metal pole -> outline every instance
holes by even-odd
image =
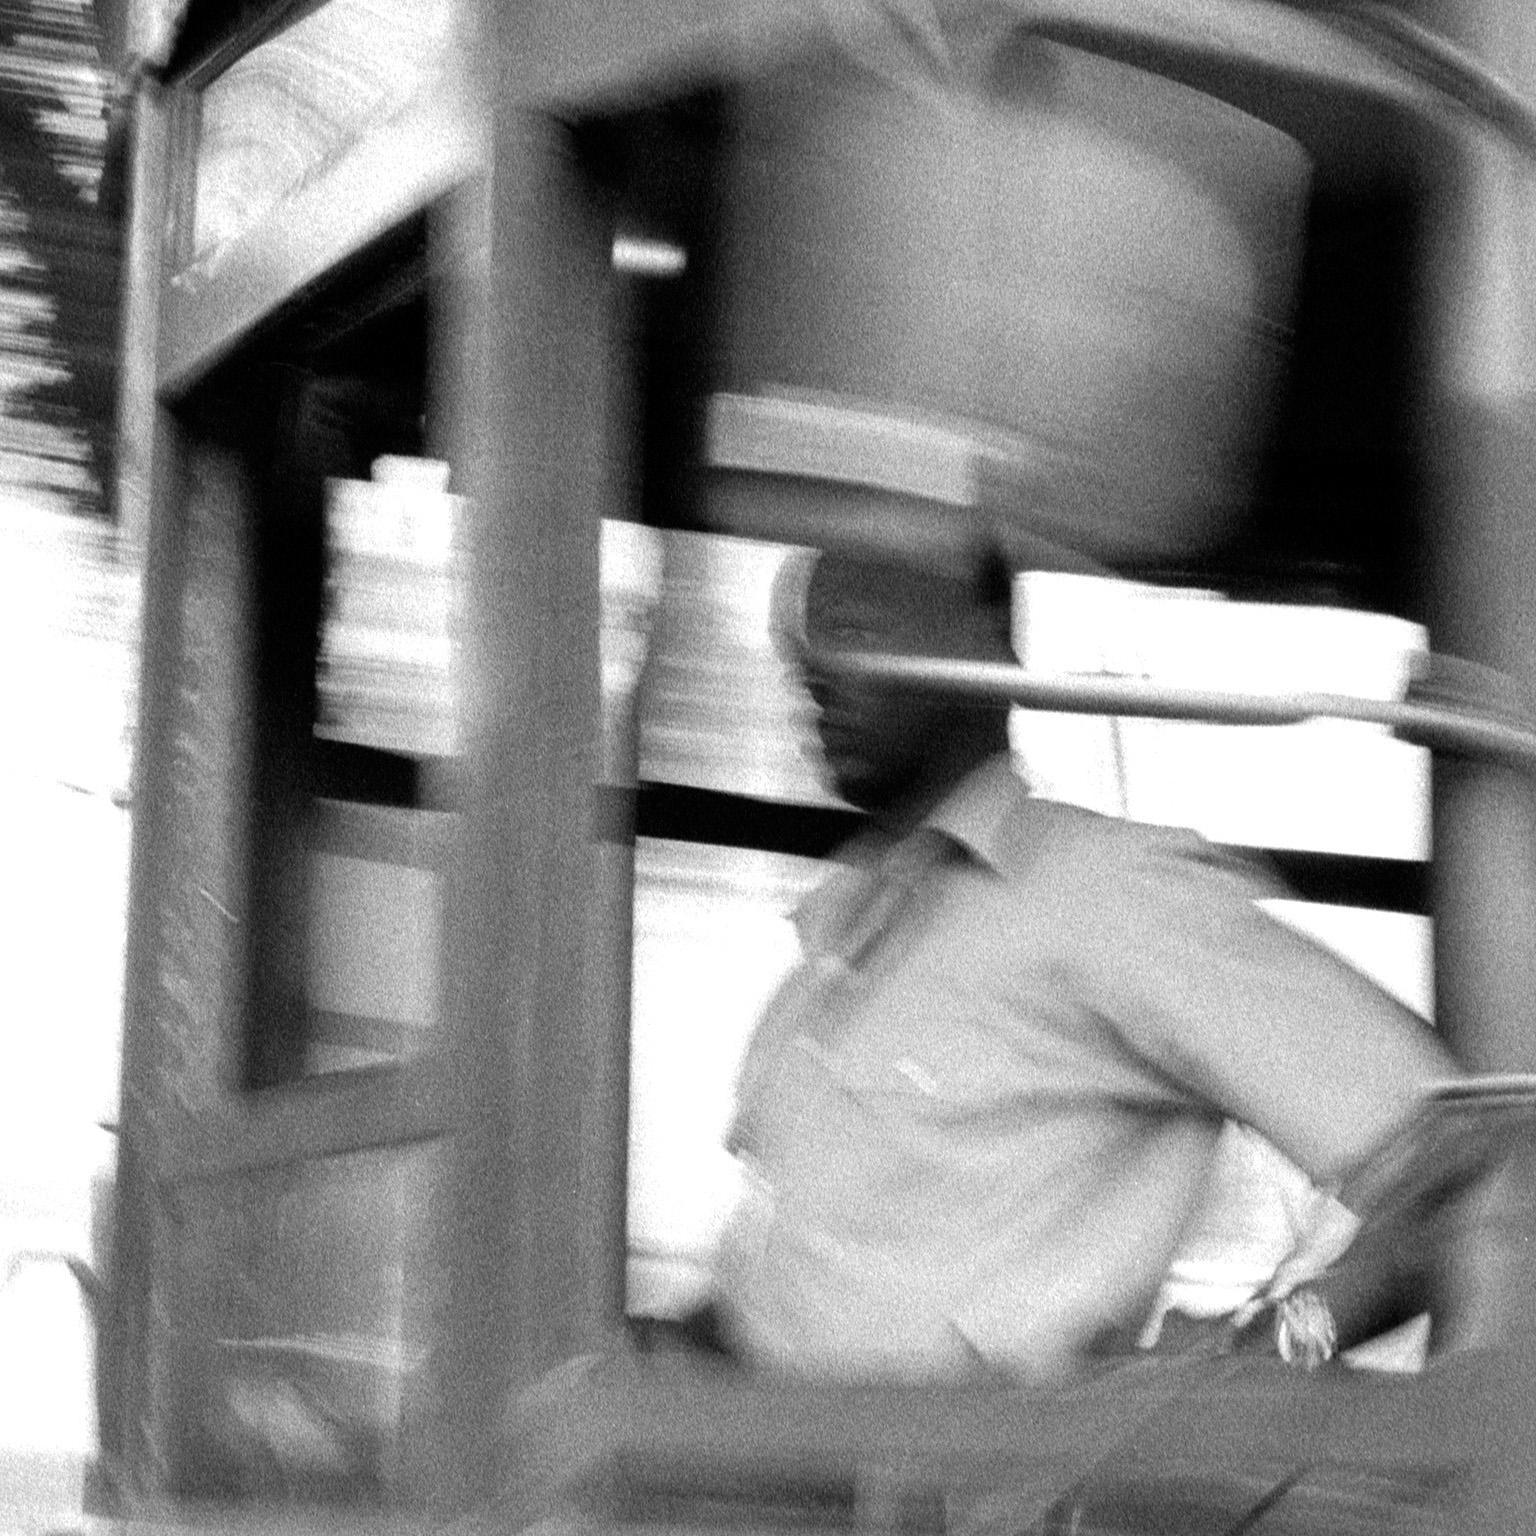
[[[1286,726],[1322,719],[1338,719],[1385,727],[1417,745],[1440,752],[1489,760],[1528,772],[1536,769],[1536,722],[1472,701],[1450,704],[1374,699],[1322,691],[1268,694],[1180,688],[1136,678],[1095,675],[1042,677],[1008,664],[954,659],[839,652],[822,656],[822,663],[871,682],[962,695],[970,698],[1056,712],[1127,716],[1252,726]]]
[[[1430,644],[1509,674],[1526,688],[1536,681],[1536,505],[1531,494],[1536,451],[1536,249],[1529,210],[1536,188],[1528,153],[1488,128],[1467,132],[1451,176],[1429,203],[1421,298],[1428,329],[1423,403],[1429,431],[1426,561]],[[1433,791],[1436,1006],[1439,1025],[1464,1065],[1479,1070],[1527,1070],[1536,1064],[1536,796],[1529,781],[1495,762],[1436,762]],[[1517,1159],[1466,1224],[1451,1256],[1437,1318],[1437,1340],[1477,1352],[1485,1362],[1475,1410],[1486,1431],[1462,1528],[1487,1533],[1525,1530],[1536,1498],[1536,1465],[1529,1434],[1536,1369],[1536,1280],[1528,1258],[1536,1237],[1536,1167],[1529,1156]],[[1524,0],[1426,0],[1411,7],[1473,58],[1523,82],[1536,67],[1536,29]]]

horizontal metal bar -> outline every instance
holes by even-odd
[[[255,1094],[231,1095],[166,1132],[156,1165],[157,1175],[168,1184],[189,1179],[213,1179],[325,1158],[401,1147],[437,1138],[453,1129],[447,1085],[439,1062],[428,1059],[313,1076],[292,1085]]]
[[[866,821],[861,813],[831,805],[770,801],[736,793],[647,780],[628,792],[608,785],[594,788],[593,834],[602,841],[629,842],[636,838],[653,838],[817,859],[829,856],[857,834]],[[1299,901],[1425,915],[1431,911],[1427,863],[1412,860],[1371,857],[1308,849],[1218,845],[1234,857],[1259,858],[1279,875],[1291,897]]]
[[[446,865],[455,829],[455,818],[451,812],[412,810],[323,798],[316,798],[311,846],[314,851],[375,862],[428,870],[441,869]]]
[[[1010,664],[954,659],[822,651],[818,663],[859,678],[1054,712],[1168,719],[1230,725],[1283,726],[1321,719],[1338,719],[1386,727],[1406,741],[1440,752],[1491,759],[1528,771],[1536,768],[1536,722],[1479,710],[1476,706],[1373,699],[1327,692],[1268,694],[1180,688],[1143,679],[1105,675],[1040,676]]]
[[[1443,1363],[1421,1376],[1400,1378],[1348,1371],[1308,1376],[1269,1360],[1232,1357],[1198,1362],[1140,1360],[1100,1379],[1062,1391],[883,1385],[837,1386],[711,1371],[672,1361],[586,1362],[549,1379],[524,1401],[514,1422],[538,1444],[541,1463],[579,1506],[584,1491],[610,1491],[616,1470],[690,1473],[704,1494],[733,1474],[794,1472],[805,1479],[855,1479],[864,1468],[898,1466],[912,1482],[958,1491],[1008,1485],[1024,1495],[1108,1454],[1144,1449],[1190,1476],[1219,1476],[1277,1460],[1291,1465],[1450,1470],[1471,1462],[1478,1442],[1469,1407],[1485,1366],[1480,1358]]]

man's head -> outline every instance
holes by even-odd
[[[849,650],[986,660],[1010,660],[1010,582],[1005,565],[989,551],[948,569],[922,568],[893,557],[832,551],[817,558],[805,591],[803,646],[796,660],[817,711],[817,729],[832,784],[848,802],[878,815],[922,814],[971,768],[1006,744],[1006,707],[848,677],[823,659],[828,651]]]

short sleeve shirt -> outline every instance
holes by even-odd
[[[1278,892],[1191,832],[1127,823],[1030,796],[1003,758],[975,772],[915,833],[891,846],[864,839],[796,914],[804,957],[763,1015],[744,1062],[732,1145],[748,1169],[750,1190],[722,1246],[716,1281],[732,1330],[757,1360],[821,1374],[959,1374],[981,1359],[1024,1379],[1058,1375],[1104,1334],[1133,1331],[1147,1313],[1200,1194],[1224,1118],[1253,1125],[1321,1184],[1337,1180],[1395,1125],[1451,1064],[1424,1023],[1326,950],[1268,917],[1255,901]]]

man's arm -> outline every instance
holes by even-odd
[[[1129,1043],[1197,1097],[1261,1132],[1323,1188],[1349,1200],[1351,1177],[1415,1109],[1431,1086],[1460,1072],[1424,1021],[1328,950],[1270,917],[1255,902],[1268,891],[1245,869],[1191,835],[1149,833],[1134,859],[1100,890],[1095,1003]],[[1341,1349],[1372,1336],[1424,1310],[1455,1192],[1448,1189],[1368,1224],[1328,1268],[1307,1286],[1331,1312]]]

